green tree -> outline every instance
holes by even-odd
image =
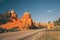
[[[0,18],[0,22],[3,24],[9,21],[9,19],[11,16],[12,15],[8,12],[5,13],[4,12]]]
[[[59,25],[60,27],[60,17],[58,20],[54,21],[55,25]]]

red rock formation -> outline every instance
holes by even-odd
[[[24,15],[23,15],[21,20],[25,23],[26,23],[27,26],[25,27],[29,27],[32,26],[32,22],[33,24],[32,20],[31,15],[29,12],[25,12]]]
[[[8,30],[9,29],[16,27],[18,27],[18,26],[20,22],[20,20],[15,21],[13,18],[14,21],[8,22],[0,26],[3,26],[1,27]]]
[[[47,26],[47,23],[43,22],[39,24],[42,26]]]
[[[16,15],[14,10],[11,10],[10,12],[11,16],[10,20],[15,19],[16,21],[17,16],[18,15]]]
[[[0,26],[3,28],[7,30],[10,29],[17,27],[18,27],[19,30],[28,30],[29,28],[30,26],[31,28],[32,24],[31,14],[27,13],[29,12],[24,13],[24,16],[23,14],[22,19],[18,18],[17,17],[14,11],[15,10],[12,10],[9,12],[11,15],[10,21]]]
[[[55,28],[54,27],[55,24],[53,22],[50,22],[50,24],[49,22],[47,26],[48,28],[49,29]]]

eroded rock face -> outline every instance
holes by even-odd
[[[48,28],[49,29],[55,28],[54,27],[55,24],[53,22],[50,22],[50,24],[49,22],[47,26]]]
[[[32,25],[32,21],[31,14],[27,13],[29,12],[24,13],[24,16],[23,14],[22,19],[18,18],[16,15],[14,10],[12,10],[9,12],[11,15],[11,16],[9,20],[10,20],[10,21],[0,26],[3,28],[7,30],[17,27],[18,27],[19,30],[26,30],[30,29],[30,28]]]
[[[8,21],[3,24],[2,24],[1,20],[0,20],[0,27],[1,27],[7,30],[14,28],[18,28],[20,30],[27,30],[31,28],[32,29],[36,29],[41,27],[39,26],[45,26],[43,27],[47,26],[48,28],[49,29],[50,29],[54,27],[54,23],[51,23],[53,22],[46,24],[44,21],[43,23],[33,22],[32,17],[31,19],[31,14],[29,12],[25,12],[22,17],[21,19],[17,17],[17,15],[14,10],[9,11],[11,12],[6,13],[6,15],[9,15],[8,20]],[[4,14],[4,16],[0,15],[1,18],[0,18],[1,19],[5,19],[7,18],[3,18],[6,16]],[[5,21],[7,20],[3,20]]]
[[[25,23],[26,23],[27,27],[33,26],[32,25],[33,22],[32,21],[31,14],[29,12],[25,12],[24,15],[23,15],[21,20]]]
[[[47,23],[43,22],[39,24],[42,26],[47,26]]]
[[[10,12],[11,16],[10,20],[14,19],[17,20],[17,16],[14,10],[11,10]]]
[[[16,20],[18,21],[13,20],[15,21],[11,21],[6,23],[0,26],[3,28],[8,30],[14,28],[14,27],[18,27],[18,26],[20,23],[20,19]]]

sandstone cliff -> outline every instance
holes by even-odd
[[[33,29],[42,28],[47,26],[49,30],[50,27],[54,27],[54,23],[45,24],[47,23],[43,22],[44,23],[33,22],[32,17],[31,19],[31,14],[29,12],[25,12],[22,17],[23,18],[18,18],[17,15],[14,10],[10,10],[12,11],[6,13],[2,15],[0,15],[0,27],[4,29],[9,30],[13,28],[17,28],[19,30],[26,30]]]
[[[24,13],[21,19],[17,17],[17,16],[14,10],[11,10],[8,14],[12,15],[11,16],[9,19],[9,22],[4,23],[6,24],[1,25],[1,27],[7,30],[17,27],[18,27],[19,30],[27,30],[31,28],[29,27],[31,27],[33,22],[32,21],[31,14],[28,12]]]

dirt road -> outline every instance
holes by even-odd
[[[33,30],[21,31],[16,32],[4,33],[0,34],[0,40],[29,40],[33,37],[35,37],[33,36],[40,32],[45,30],[47,29],[35,29],[37,30]]]

